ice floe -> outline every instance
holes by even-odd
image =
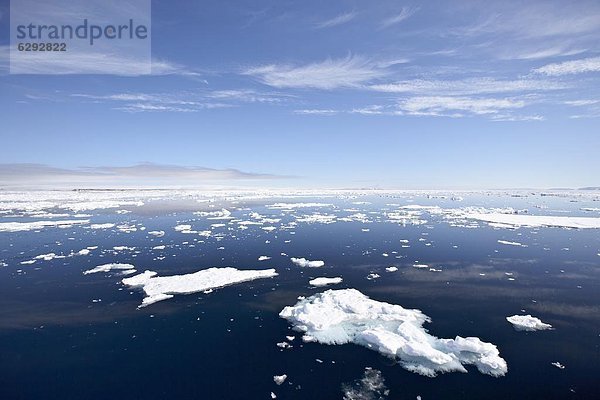
[[[344,278],[338,277],[331,278],[323,277],[319,277],[309,281],[309,284],[313,286],[320,287],[334,284],[338,284],[342,282]]]
[[[287,378],[287,375],[285,374],[281,374],[283,375],[277,375],[273,376],[273,379],[276,384],[279,385],[283,384]]]
[[[89,224],[89,219],[80,219],[78,220],[66,220],[44,221],[22,222],[8,222],[0,223],[0,232],[13,232],[26,231],[39,230],[44,228],[53,227],[59,227],[66,228],[75,225]]]
[[[497,240],[498,243],[501,244],[514,246],[523,247],[528,247],[528,246],[518,242],[515,242],[503,240]]]
[[[298,208],[306,208],[329,207],[333,207],[333,204],[325,203],[318,203],[277,203],[265,206],[268,208],[275,209],[291,210]]]
[[[134,287],[141,286],[146,295],[140,307],[146,306],[153,303],[173,297],[174,294],[185,294],[205,291],[230,285],[262,278],[270,278],[278,275],[275,269],[259,270],[240,270],[230,267],[219,268],[214,267],[188,274],[167,276],[162,277],[157,275],[155,271],[145,271],[144,273],[128,278],[122,280],[123,284]]]
[[[304,258],[299,258],[291,257],[290,260],[296,265],[301,266],[299,267],[317,268],[322,267],[326,264],[321,260],[317,260],[311,261]]]
[[[410,371],[432,377],[438,373],[455,371],[467,372],[463,364],[474,364],[480,372],[494,376],[506,375],[507,369],[506,361],[500,357],[497,346],[482,341],[476,337],[441,339],[431,335],[423,328],[423,324],[431,320],[418,309],[406,309],[400,306],[377,301],[371,299],[355,289],[342,290],[328,290],[300,301],[293,306],[286,307],[278,314],[289,321],[295,329],[304,333],[303,341],[313,341],[325,344],[338,344],[353,343],[364,346],[398,360],[401,366]]]
[[[543,322],[538,318],[534,317],[530,315],[514,315],[512,316],[506,317],[506,320],[511,323],[516,330],[521,331],[534,331],[552,329],[552,325]]]
[[[600,218],[596,217],[581,217],[559,216],[548,216],[530,215],[516,214],[494,213],[466,213],[465,217],[495,224],[503,224],[503,226],[520,227],[557,227],[585,229],[596,228],[600,228]]]
[[[90,227],[92,229],[109,229],[115,227],[115,224],[113,223],[104,223],[100,224],[91,224]]]
[[[100,265],[88,270],[84,271],[83,274],[86,275],[96,273],[105,272],[109,272],[113,270],[119,270],[126,274],[130,274],[136,272],[135,266],[130,264],[122,263],[109,263],[107,264]]]

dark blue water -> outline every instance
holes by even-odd
[[[341,399],[341,385],[360,378],[367,366],[381,370],[392,399],[507,399],[600,399],[600,232],[551,228],[492,229],[482,222],[479,228],[452,227],[440,217],[424,214],[427,224],[404,226],[384,221],[380,211],[398,209],[385,204],[406,204],[413,199],[372,197],[368,206],[351,204],[358,199],[302,199],[336,204],[337,208],[305,209],[289,213],[267,208],[262,204],[239,204],[232,216],[245,216],[252,211],[283,219],[274,227],[293,220],[295,215],[317,212],[350,215],[349,207],[370,213],[376,222],[365,224],[357,222],[298,224],[296,228],[267,232],[254,225],[243,231],[233,225],[213,230],[224,234],[221,240],[176,232],[172,228],[179,223],[190,223],[196,231],[227,221],[208,220],[188,212],[134,212],[129,214],[95,213],[92,223],[110,222],[135,224],[147,230],[128,233],[79,227],[63,229],[50,228],[37,232],[0,233],[1,246],[0,259],[9,265],[0,269],[0,399],[269,399],[272,392],[285,399]],[[307,296],[326,289],[309,287],[308,279],[319,276],[343,276],[344,283],[330,288],[356,288],[374,299],[420,309],[432,318],[428,331],[437,337],[474,336],[497,345],[510,370],[506,376],[494,379],[468,366],[469,374],[454,373],[428,378],[407,371],[376,352],[355,345],[329,346],[316,343],[302,344],[300,337],[278,313],[284,306],[295,304],[298,296]],[[242,269],[276,268],[280,276],[217,289],[212,293],[183,295],[137,310],[144,294],[121,286],[118,273],[83,275],[82,271],[107,262],[132,263],[140,272],[148,268],[164,275],[187,273],[214,266],[232,266]],[[591,216],[578,210],[585,205],[558,198],[499,198],[482,196],[455,203],[447,199],[414,198],[414,204],[460,207],[474,205],[490,207],[509,206],[543,214]],[[518,332],[504,319],[523,310],[556,327],[552,331]],[[99,246],[88,255],[20,265],[24,261],[44,253],[70,254],[88,246]],[[301,269],[279,253],[327,262],[323,269]],[[275,343],[284,341],[286,335],[296,335],[292,349],[280,349]],[[438,273],[411,267],[416,261],[443,271]],[[276,386],[272,376],[288,374],[285,384]],[[152,230],[165,230],[166,236],[157,239],[146,233]],[[501,245],[496,240],[516,241],[529,247]],[[111,252],[113,246],[136,247],[134,251]],[[390,264],[400,268],[395,274],[384,271]],[[555,360],[566,366],[563,371],[551,365]],[[370,272],[380,274],[379,279],[365,279]],[[410,247],[402,249],[400,239],[408,239]],[[536,211],[532,205],[542,203],[548,208]],[[257,262],[259,255],[272,256],[270,260]],[[166,250],[150,249],[164,243]]]

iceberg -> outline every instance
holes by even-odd
[[[122,283],[131,287],[142,287],[146,295],[139,307],[143,307],[154,303],[160,301],[172,298],[174,294],[186,294],[200,292],[262,278],[270,278],[278,275],[275,269],[257,270],[241,270],[231,267],[218,268],[217,267],[207,269],[198,271],[194,273],[160,277],[153,271],[148,271],[122,280]]]
[[[417,309],[406,309],[401,306],[373,300],[354,288],[341,290],[328,290],[299,301],[293,306],[287,306],[280,312],[279,316],[289,321],[296,330],[304,333],[303,340],[307,342],[317,342],[330,345],[352,343],[363,346],[395,359],[407,370],[429,377],[433,377],[440,373],[456,371],[467,372],[463,364],[473,364],[482,373],[497,377],[507,374],[507,363],[499,354],[497,347],[493,344],[481,341],[478,337],[463,337],[457,336],[453,339],[441,339],[429,334],[423,326],[424,322],[430,322],[430,318]]]
[[[331,278],[323,277],[319,277],[309,281],[310,285],[318,287],[325,286],[332,284],[338,284],[342,282],[344,280],[340,277]]]
[[[84,271],[83,274],[86,275],[96,273],[105,272],[109,272],[113,270],[123,270],[123,273],[128,274],[135,272],[135,266],[131,264],[117,263],[109,263],[107,264],[100,265],[88,270]]]
[[[474,219],[495,224],[502,224],[501,226],[508,226],[516,228],[521,227],[559,227],[570,228],[587,229],[600,228],[600,218],[596,217],[581,217],[559,216],[544,216],[516,214],[510,214],[493,212],[491,213],[469,213],[465,214],[466,218]],[[493,225],[497,227],[499,225]]]
[[[279,385],[283,384],[287,378],[287,375],[285,374],[281,374],[283,375],[277,375],[273,376],[273,379],[276,384]]]
[[[530,315],[515,315],[507,317],[506,316],[506,320],[512,324],[516,331],[534,331],[551,329],[552,325],[544,323],[538,318],[534,317]]]
[[[325,265],[324,261],[320,260],[311,261],[304,258],[297,258],[291,257],[290,260],[295,264],[301,267],[317,268],[322,267]]]
[[[47,221],[21,222],[10,222],[0,223],[0,232],[10,232],[29,231],[42,229],[48,227],[64,227],[62,228],[70,227],[74,225],[88,224],[91,221],[88,219],[81,219],[77,220],[69,220]]]

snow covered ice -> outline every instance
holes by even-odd
[[[309,284],[313,286],[318,286],[316,287],[324,286],[341,283],[344,279],[340,277],[331,278],[323,277],[319,277],[309,281]]]
[[[275,269],[257,270],[240,270],[230,267],[218,268],[215,267],[198,271],[194,273],[161,277],[154,271],[148,271],[122,280],[123,284],[133,287],[142,287],[146,295],[140,307],[146,306],[156,302],[172,298],[174,294],[185,294],[199,292],[257,279],[274,277],[278,275]]]
[[[354,343],[371,349],[398,360],[401,366],[410,371],[432,377],[444,372],[467,372],[463,364],[474,364],[480,372],[494,376],[504,376],[507,372],[507,363],[500,355],[496,346],[482,341],[476,337],[465,338],[457,336],[453,339],[441,339],[431,335],[423,328],[423,324],[431,320],[419,310],[404,308],[400,306],[372,300],[354,288],[343,290],[328,290],[300,301],[295,305],[286,307],[278,314],[289,321],[295,329],[304,333],[303,339],[308,342],[313,341],[325,344],[337,344]]]
[[[552,325],[542,322],[539,318],[528,315],[514,315],[512,316],[506,317],[506,320],[512,324],[516,330],[521,331],[530,331],[547,330],[552,328]]]
[[[291,257],[290,260],[295,264],[301,267],[316,268],[323,267],[325,263],[324,262],[324,261],[319,260],[311,261],[304,258],[297,258]]]

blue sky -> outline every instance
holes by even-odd
[[[78,183],[109,173],[132,186],[140,176],[163,176],[145,183],[200,186],[207,182],[236,186],[435,188],[579,187],[599,185],[600,150],[600,4],[596,1],[449,2],[353,1],[243,1],[152,2],[152,75],[132,75],[124,63],[112,63],[112,74],[8,75],[9,2],[2,0],[0,4],[0,53],[5,62],[0,72],[1,154],[0,182],[76,176]],[[21,168],[17,164],[42,164]]]

